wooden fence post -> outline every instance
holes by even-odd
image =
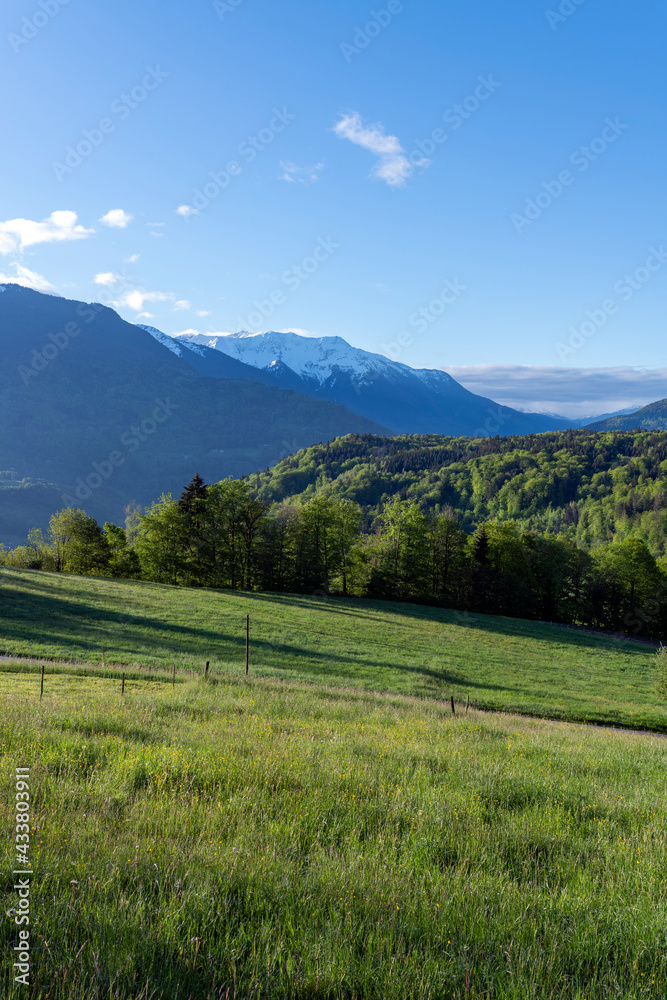
[[[174,662],[173,669],[172,684],[172,688],[175,689],[176,666]]]
[[[249,670],[249,623],[250,619],[249,614],[246,617],[246,636],[245,659],[245,674],[247,677]]]
[[[452,694],[451,699],[451,710],[453,715],[455,715],[455,711],[454,698]]]
[[[122,680],[121,695],[124,695],[125,687],[125,674],[123,671],[122,676]]]
[[[209,665],[210,661],[206,661],[205,674],[206,679],[208,677],[209,669]]]
[[[466,708],[465,711],[467,715],[470,703],[469,693],[467,696],[466,704]]]
[[[40,691],[40,701],[43,696],[44,684],[44,680],[45,668],[43,663],[41,668]]]

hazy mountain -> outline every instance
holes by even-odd
[[[251,366],[280,386],[295,389],[316,398],[334,401],[389,427],[396,433],[435,433],[479,436],[531,433],[575,426],[575,422],[566,418],[518,411],[472,393],[445,372],[435,369],[416,369],[388,358],[353,347],[340,337],[309,338],[295,333],[266,332],[257,334],[242,333],[221,335],[185,334],[175,338],[178,343],[204,348]],[[203,371],[213,359],[207,355],[189,361]]]
[[[148,503],[165,491],[178,492],[196,471],[209,481],[262,469],[296,449],[354,431],[386,433],[388,429],[333,403],[237,376],[256,375],[255,370],[215,352],[216,377],[204,377],[174,351],[143,330],[122,320],[111,308],[44,294],[13,284],[0,285],[0,468],[12,471],[12,480],[40,479],[56,486],[65,500],[117,519],[129,501]],[[17,494],[18,486],[5,484],[3,502],[11,507],[13,525],[22,524],[25,532],[32,526],[35,505],[27,499],[54,487],[32,486]],[[0,541],[7,541],[0,519]]]
[[[606,419],[601,419],[587,425],[587,429],[599,431],[616,430],[632,430],[636,428],[644,430],[667,430],[667,399],[663,399],[647,405],[627,415],[611,416]]]
[[[565,419],[569,420],[571,427],[577,429],[582,429],[588,427],[592,421],[598,421],[620,415],[632,413],[638,409],[638,404],[617,410],[597,414],[591,413],[583,417],[574,417],[564,418],[560,415],[554,412],[548,411],[538,411],[541,413],[552,418],[557,421]],[[535,411],[525,410],[521,408],[520,412],[534,413]]]

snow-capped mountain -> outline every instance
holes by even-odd
[[[248,379],[276,387],[276,380],[273,372],[266,373],[227,354],[211,347],[192,342],[182,337],[170,337],[154,327],[142,324],[135,325],[148,333],[157,341],[200,373],[209,377],[243,379]]]
[[[221,356],[231,363],[241,364],[250,377],[263,382],[342,404],[353,411],[391,428],[396,433],[434,433],[481,436],[538,432],[572,426],[572,421],[540,414],[523,413],[469,392],[447,373],[437,369],[416,369],[378,354],[355,348],[340,337],[309,337],[292,332],[269,331],[255,334],[245,332],[225,334],[184,333],[174,338],[177,347],[187,351],[182,357],[204,374],[225,375],[219,368]],[[145,328],[154,335],[166,336],[153,328]],[[205,355],[195,355],[194,348],[205,351]]]
[[[322,386],[343,374],[361,384],[382,377],[393,379],[408,378],[414,375],[432,383],[434,376],[438,383],[454,382],[447,373],[426,369],[414,369],[404,364],[392,361],[384,356],[353,347],[339,336],[309,337],[300,334],[269,331],[255,334],[245,332],[220,335],[186,333],[175,338],[178,342],[215,349],[254,367],[279,374],[288,372],[302,380]]]

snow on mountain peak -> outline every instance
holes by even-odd
[[[294,332],[267,331],[256,333],[247,332],[202,334],[190,331],[170,337],[153,327],[136,324],[181,358],[185,349],[203,354],[205,349],[213,349],[257,369],[279,374],[290,372],[307,385],[319,388],[330,382],[334,383],[344,378],[359,386],[384,377],[394,383],[417,377],[427,388],[441,390],[454,381],[449,375],[438,369],[416,369],[378,354],[355,348],[339,336],[313,337]]]
[[[419,373],[405,365],[394,362],[381,355],[354,348],[339,336],[308,337],[298,333],[270,331],[255,333],[242,332],[236,333],[214,334],[185,333],[176,339],[216,349],[256,368],[270,370],[280,363],[301,378],[313,381],[321,385],[339,373],[344,373],[355,380],[362,381],[382,375],[395,377],[400,374]]]

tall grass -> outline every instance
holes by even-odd
[[[32,677],[0,675],[0,782],[5,803],[12,801],[14,767],[30,766],[33,799],[32,986],[13,986],[8,962],[16,931],[9,919],[2,922],[2,997],[58,1000],[254,998],[477,998],[549,1000],[553,998],[665,998],[667,949],[666,740],[469,711],[454,718],[433,701],[226,675],[171,686],[135,678],[121,699],[116,681],[54,676],[40,705]],[[3,912],[14,905],[9,854],[4,860]],[[12,819],[3,812],[3,844],[11,842]]]

